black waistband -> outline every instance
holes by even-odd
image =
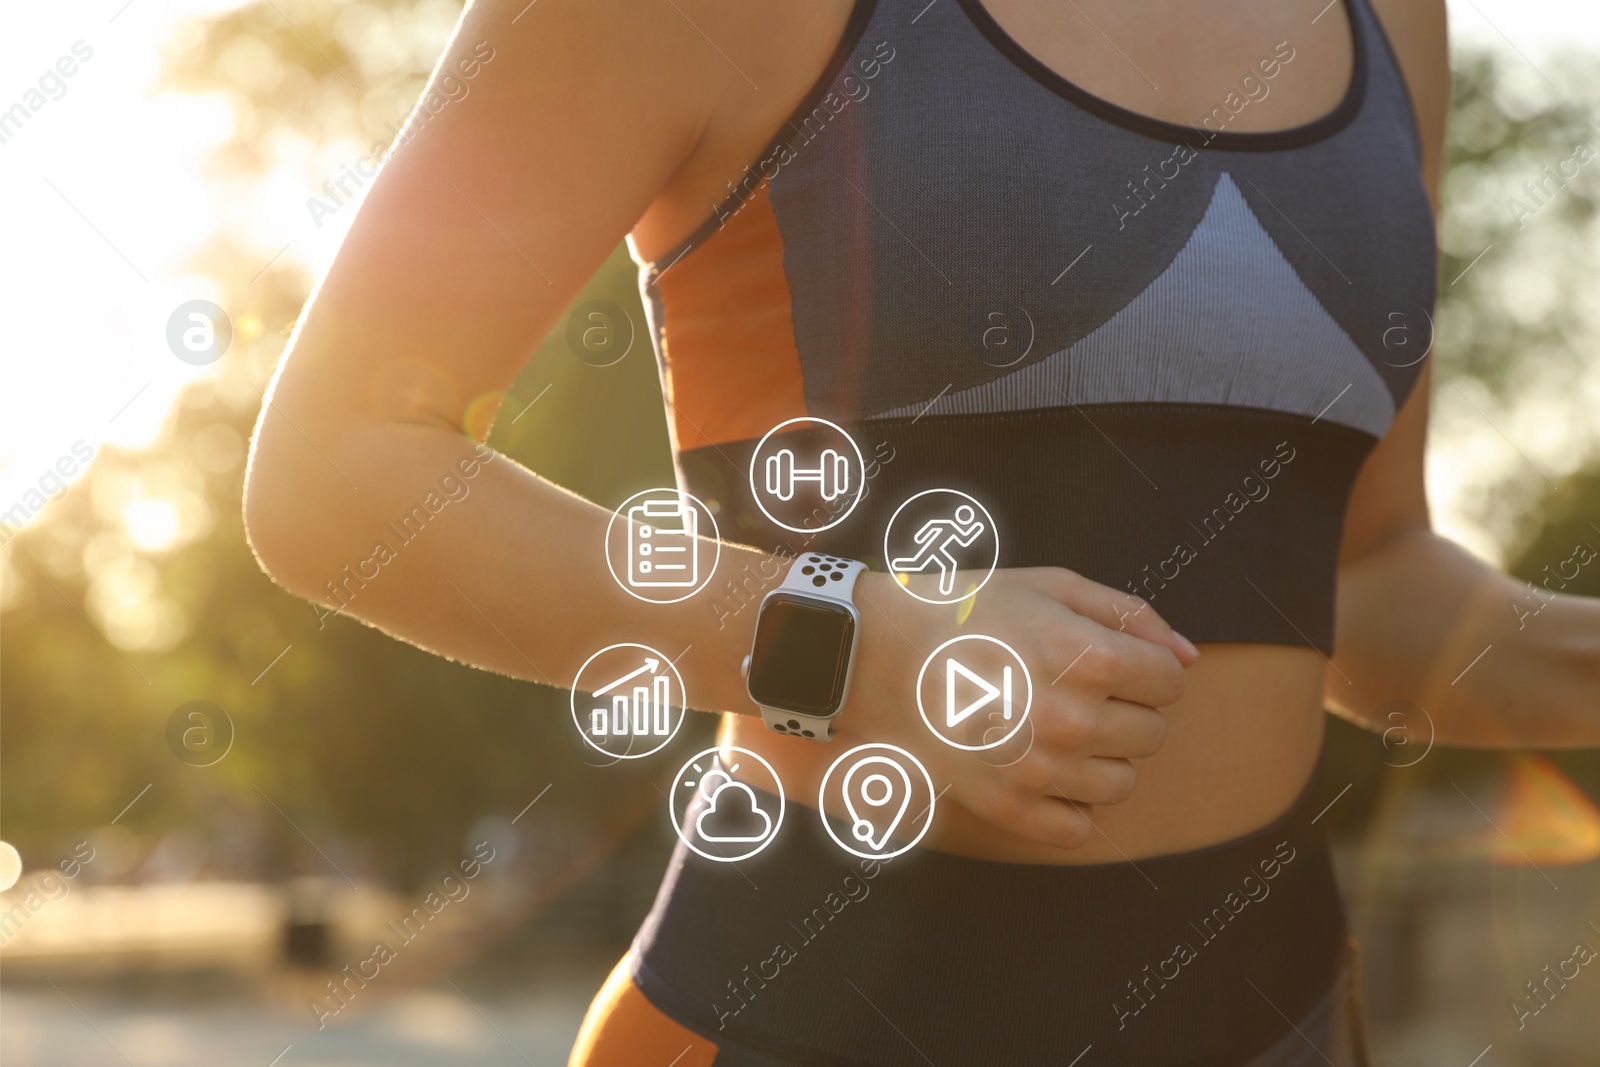
[[[1338,975],[1346,925],[1325,840],[1313,822],[1314,778],[1289,812],[1261,831],[1198,851],[1115,864],[1052,867],[998,863],[918,849],[890,861],[856,860],[827,839],[814,809],[797,806],[782,835],[755,859],[737,865],[708,862],[680,847],[635,947],[634,980],[655,1006],[726,1049],[750,1049],[753,1063],[818,1063],[889,1067],[1066,1064],[1092,1044],[1096,1062],[1233,1066],[1268,1047],[1325,993]]]

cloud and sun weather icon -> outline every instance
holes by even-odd
[[[689,760],[675,776],[669,807],[673,828],[686,846],[702,857],[719,862],[735,862],[753,857],[773,841],[783,821],[785,801],[781,783],[773,767],[755,752],[732,746],[704,750]]]

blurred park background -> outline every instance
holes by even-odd
[[[21,880],[0,896],[0,1060],[16,1064],[560,1064],[588,1000],[647,910],[672,840],[654,782],[711,733],[699,722],[647,767],[594,767],[572,732],[563,693],[450,664],[287,596],[259,571],[244,542],[239,507],[246,444],[265,388],[311,286],[353,213],[352,197],[408,116],[461,8],[451,0],[99,0],[0,12],[0,111],[20,101],[27,113],[0,128],[0,185],[7,208],[0,281],[0,836],[22,854]],[[1541,583],[1583,544],[1600,547],[1600,256],[1599,15],[1578,2],[1452,2],[1455,81],[1436,330],[1419,314],[1394,339],[1437,356],[1429,481],[1439,527],[1523,578]],[[1414,710],[1385,738],[1333,722],[1322,780],[1349,906],[1363,944],[1367,1002],[1379,1064],[1599,1064],[1600,979],[1586,969],[1519,1029],[1515,1002],[1535,1007],[1524,984],[1600,938],[1600,755],[1431,751]],[[671,476],[664,419],[631,264],[621,247],[582,297],[611,299],[633,315],[638,342],[615,366],[597,367],[568,348],[564,321],[532,355],[489,440],[496,449],[608,507]],[[308,1008],[335,976],[474,858],[479,872],[335,1017]],[[233,325],[226,355],[205,367],[180,362],[166,343],[168,316],[195,298],[219,304]],[[1564,591],[1600,596],[1600,568],[1582,568]]]

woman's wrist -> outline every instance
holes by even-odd
[[[685,603],[682,632],[689,647],[679,659],[691,707],[707,711],[759,715],[760,707],[750,698],[742,664],[752,649],[762,598],[781,585],[796,559],[739,548],[730,562],[725,545],[724,567],[729,577],[706,589],[706,595]],[[835,730],[877,739],[894,733],[891,720],[904,718],[914,699],[915,665],[907,672],[905,664],[916,655],[907,635],[920,621],[906,616],[912,602],[894,587],[892,575],[868,571],[858,577],[853,598],[860,619],[850,687],[842,711],[834,721]]]
[[[939,607],[920,604],[900,591],[892,575],[867,570],[858,577],[852,597],[860,619],[850,687],[834,730],[878,741],[903,737],[908,724],[915,722],[916,676],[926,651],[933,647],[920,635],[931,625]],[[721,592],[709,586],[706,597],[687,602],[683,633],[689,648],[680,661],[691,706],[708,711],[760,715],[759,707],[749,696],[742,664],[752,648],[762,599],[783,582],[795,558],[738,549],[730,566],[725,545],[724,565],[730,577],[719,581]]]
[[[897,588],[895,578],[887,573],[867,571],[857,579],[854,600],[860,620],[851,687],[840,715],[835,721],[835,730],[874,740],[888,740],[900,735],[908,722],[914,718],[916,675],[922,656],[915,636],[926,623],[913,608],[919,606]]]
[[[743,669],[744,660],[751,650],[762,598],[784,581],[791,559],[725,543],[718,577],[699,595],[684,602],[680,633],[688,647],[681,659],[680,670],[684,677],[690,707],[709,712],[759,715],[759,708],[749,697]]]

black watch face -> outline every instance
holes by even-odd
[[[842,704],[856,619],[842,606],[828,606],[806,598],[775,595],[767,601],[757,628],[748,682],[751,697],[764,706],[817,716],[831,716]]]

